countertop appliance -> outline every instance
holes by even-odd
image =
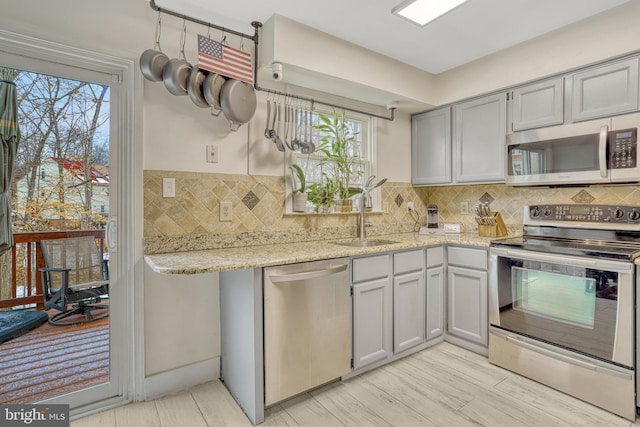
[[[635,336],[636,260],[640,255],[640,206],[572,205],[538,205],[524,207],[523,237],[494,240],[490,245],[489,281],[489,361],[601,407],[634,421],[636,413]]]
[[[601,184],[621,182],[640,182],[640,164],[638,160],[638,127],[640,127],[640,113],[616,117],[518,132],[507,135],[507,171],[506,184],[516,186],[557,185],[576,184]]]
[[[342,258],[264,268],[264,353],[265,405],[268,406],[341,377],[351,371],[351,301],[348,258]]]
[[[427,228],[431,229],[434,228],[436,229],[439,228],[439,210],[437,205],[433,204],[429,204],[427,207]]]

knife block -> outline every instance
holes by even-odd
[[[478,235],[482,237],[502,237],[507,235],[507,228],[499,212],[490,212],[490,216],[495,220],[495,224],[489,225],[478,225]]]

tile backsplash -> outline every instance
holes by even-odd
[[[504,221],[510,230],[520,230],[522,226],[523,206],[537,204],[558,204],[562,203],[579,204],[640,205],[640,186],[633,185],[579,187],[547,188],[534,188],[512,187],[502,184],[489,184],[485,185],[450,186],[442,187],[429,187],[426,195],[428,202],[438,205],[440,213],[440,222],[462,223],[467,231],[477,229],[474,219],[474,206],[481,201],[487,201],[492,211],[500,211]],[[461,214],[460,203],[468,203],[469,214]]]
[[[283,177],[146,170],[144,174],[144,221],[145,253],[155,253],[294,241],[357,237],[357,214],[285,214],[285,185]],[[493,211],[500,211],[511,233],[522,228],[522,206],[532,204],[555,203],[584,203],[640,205],[640,187],[636,185],[556,188],[526,188],[510,187],[503,184],[471,185],[432,187],[413,187],[408,183],[386,182],[381,189],[382,213],[367,213],[367,220],[373,224],[367,231],[371,235],[413,231],[417,220],[407,208],[410,201],[420,215],[419,223],[424,224],[427,203],[439,206],[440,223],[461,223],[464,231],[473,232],[477,229],[474,219],[474,206],[480,201],[487,201]],[[175,178],[176,198],[162,198],[162,180],[165,176]],[[232,221],[220,221],[219,205],[221,201],[232,202]],[[468,214],[461,213],[468,206]]]
[[[146,253],[157,253],[171,251],[205,249],[253,244],[308,240],[345,238],[357,236],[357,214],[285,214],[285,183],[283,177],[201,173],[146,170],[144,174],[144,232]],[[384,213],[367,213],[367,221],[373,223],[367,232],[372,235],[412,231],[415,221],[408,209],[408,202],[412,202],[419,212],[425,212],[425,189],[413,189],[409,183],[387,183],[381,189],[381,205]],[[162,178],[175,178],[175,198],[162,198]],[[232,202],[232,221],[220,221],[219,205],[221,201]]]

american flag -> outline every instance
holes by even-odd
[[[224,76],[242,81],[253,85],[252,58],[251,54],[220,43],[202,35],[198,35],[198,64],[199,68],[220,74]]]

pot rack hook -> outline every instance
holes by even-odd
[[[161,51],[160,43],[161,33],[161,13],[159,10],[156,24],[155,35],[155,49],[159,51]]]
[[[184,49],[186,41],[186,19],[183,19],[183,24],[180,41],[180,59],[185,60],[186,60]]]

